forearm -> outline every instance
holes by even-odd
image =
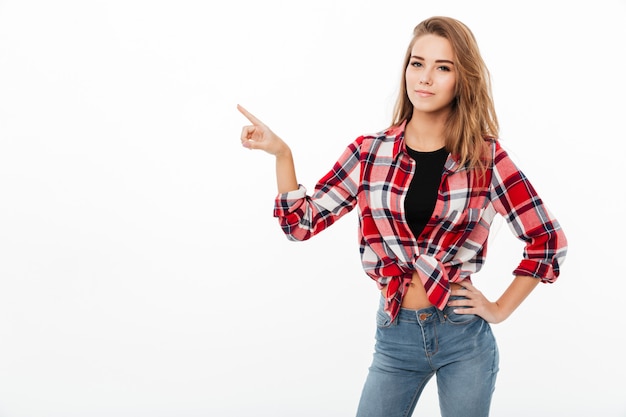
[[[296,176],[294,163],[292,154],[289,148],[288,148],[276,155],[276,174],[277,188],[279,193],[283,193],[296,190],[298,189],[298,184]]]
[[[495,303],[498,307],[499,315],[499,321],[502,321],[509,317],[521,304],[540,282],[540,279],[528,276],[516,276],[509,286]]]

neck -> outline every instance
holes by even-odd
[[[408,147],[419,151],[428,152],[440,149],[445,146],[446,141],[444,136],[445,124],[445,118],[440,115],[431,115],[420,113],[414,113],[411,119],[407,124],[405,130],[405,142]]]

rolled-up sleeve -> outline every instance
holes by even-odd
[[[360,170],[359,151],[362,138],[359,138],[348,146],[331,170],[317,182],[313,195],[309,196],[305,187],[300,184],[298,190],[280,194],[275,198],[274,217],[278,218],[281,227],[288,239],[298,241],[306,240],[325,229],[356,206],[356,198],[358,191]]]
[[[496,210],[505,218],[513,234],[525,243],[522,260],[512,274],[517,275],[531,276],[539,279],[543,282],[552,283],[558,278],[560,270],[567,253],[567,240],[560,224],[550,212],[531,184],[525,176],[515,165],[504,150],[497,146],[494,161],[494,174],[492,178],[492,201]]]

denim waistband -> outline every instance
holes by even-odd
[[[402,308],[400,310],[397,319],[404,322],[418,322],[425,323],[435,321],[444,321],[444,312],[433,306],[429,307],[417,310]]]
[[[404,322],[425,323],[435,321],[444,321],[446,314],[451,307],[445,307],[443,311],[434,306],[416,310],[412,309],[400,308],[398,315],[396,320],[400,320]],[[451,296],[450,300],[466,298],[461,296]],[[381,297],[381,309],[384,305],[384,298]]]

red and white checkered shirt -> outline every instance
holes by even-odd
[[[435,207],[430,220],[418,238],[412,234],[405,217],[404,202],[415,168],[413,159],[409,157],[404,144],[404,125],[373,135],[361,136],[349,145],[331,170],[316,184],[314,193],[309,196],[302,185],[296,190],[278,195],[275,202],[274,215],[290,240],[305,240],[322,231],[356,207],[358,212],[360,250],[363,269],[381,287],[388,285],[385,310],[393,320],[399,311],[404,291],[411,281],[413,272],[417,271],[431,303],[441,310],[446,306],[450,293],[450,282],[460,281],[479,271],[484,263],[490,226],[497,212],[504,217],[515,236],[525,242],[522,260],[512,274],[536,277],[544,282],[555,282],[567,251],[566,238],[558,222],[550,213],[522,172],[518,169],[497,141],[490,140],[493,161],[484,175],[460,165],[452,155],[447,157]]]

